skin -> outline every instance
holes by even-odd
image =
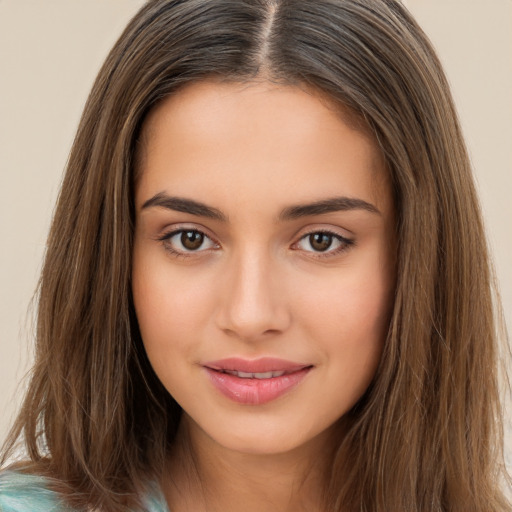
[[[260,82],[245,84],[206,81],[190,85],[155,107],[144,124],[136,198],[137,215],[133,258],[133,296],[144,345],[155,372],[184,410],[175,448],[163,488],[171,510],[276,511],[319,510],[323,469],[333,448],[337,422],[361,398],[375,374],[387,332],[394,282],[395,218],[388,177],[380,154],[369,133],[354,127],[345,113],[308,89]],[[203,368],[204,362],[237,356],[248,360],[268,356],[312,365],[312,369],[298,386],[275,400],[259,405],[239,404],[214,389]],[[286,219],[281,218],[283,209],[342,196],[367,202],[374,210],[359,207]],[[159,193],[204,203],[222,214],[224,220],[177,211],[147,202]],[[202,246],[186,252],[178,229],[197,230],[206,235]],[[321,252],[308,235],[327,232],[328,249]],[[197,465],[183,465],[184,453],[191,450]]]

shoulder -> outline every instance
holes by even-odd
[[[48,485],[48,481],[44,476],[23,473],[16,471],[6,470],[0,472],[0,512],[74,512],[74,510],[67,505],[59,498],[59,494],[51,490]],[[159,487],[156,483],[152,483],[148,489],[148,493],[143,500],[145,508],[148,512],[169,512],[166,503],[165,499]]]
[[[0,473],[0,512],[36,512],[40,511],[51,512],[72,512],[70,508],[65,506],[59,499],[58,494],[50,490],[47,485],[47,480],[41,476],[6,470]]]

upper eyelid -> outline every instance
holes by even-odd
[[[172,227],[165,228],[161,230],[161,234],[157,235],[156,239],[160,240],[169,238],[178,233],[185,231],[194,231],[198,232],[207,237],[216,243],[219,243],[216,238],[216,237],[212,235],[208,229],[204,227],[196,225],[192,226],[184,224],[182,225],[176,225]]]
[[[335,236],[345,239],[349,238],[333,230],[327,229],[313,229],[313,230],[305,232],[301,237],[302,238],[309,235],[317,233],[326,233]]]
[[[342,242],[346,244],[352,245],[355,242],[354,239],[349,238],[335,232],[327,230],[315,230],[305,233],[298,238],[292,245],[296,245],[301,241],[307,237],[317,233],[322,233],[330,235]]]
[[[327,233],[340,238],[344,240],[348,240],[353,241],[353,236],[347,229],[323,226],[315,226],[311,228],[303,228],[295,234],[296,239],[299,240],[309,235],[316,233]],[[344,233],[340,233],[341,229]]]

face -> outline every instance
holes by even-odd
[[[142,135],[144,147],[136,193],[136,225],[133,266],[133,298],[145,349],[157,376],[183,409],[191,435],[201,435],[230,450],[251,453],[279,453],[303,446],[325,433],[358,401],[374,377],[387,331],[394,281],[394,221],[390,187],[381,157],[371,137],[343,121],[344,115],[314,94],[299,88],[262,83],[222,84],[211,81],[192,84],[161,103],[148,117]]]

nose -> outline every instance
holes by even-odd
[[[218,327],[231,336],[235,336],[245,341],[253,341],[283,332],[289,327],[291,319],[286,293],[277,263],[261,254],[249,251],[251,254],[242,255],[230,262],[230,266],[223,278],[223,291],[220,295],[220,301],[218,305],[217,322]]]

